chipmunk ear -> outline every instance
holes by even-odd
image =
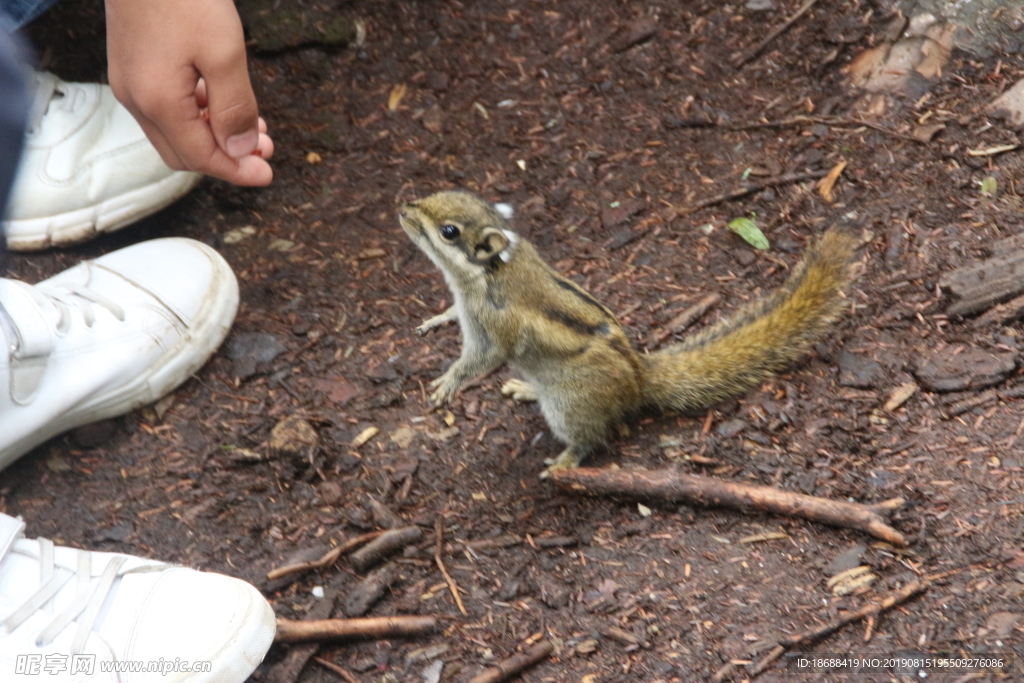
[[[509,240],[507,236],[500,230],[488,227],[484,229],[481,234],[479,242],[475,245],[474,252],[475,259],[479,262],[484,262],[490,260],[501,252],[508,246]]]

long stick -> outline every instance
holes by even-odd
[[[873,618],[897,605],[902,603],[914,596],[927,590],[931,584],[927,578],[914,582],[887,596],[881,602],[869,604],[858,610],[848,614],[826,625],[804,633],[782,639],[776,647],[756,665],[749,672],[751,676],[757,676],[783,655],[787,649],[800,645],[808,644],[833,633],[845,626],[866,617]]]
[[[802,182],[807,180],[818,179],[827,175],[828,171],[812,171],[812,172],[788,174],[769,179],[760,183],[747,186],[697,202],[686,207],[681,211],[679,215],[688,215],[704,208],[732,200],[738,199],[761,191],[770,187],[778,186]]]
[[[735,62],[737,68],[741,67],[758,56],[768,44],[788,29],[814,6],[818,0],[807,0],[793,15],[756,45],[752,50]]]
[[[798,517],[839,527],[858,529],[898,546],[908,545],[905,537],[885,522],[884,515],[903,506],[904,499],[896,498],[872,505],[830,500],[763,486],[748,485],[681,473],[671,470],[618,470],[587,468],[553,470],[552,481],[564,490],[591,495],[618,495],[641,499],[656,499],[668,501],[683,501],[703,505],[723,506],[746,511],[757,511]]]
[[[437,622],[435,618],[422,616],[394,616],[383,617],[344,619],[329,619],[306,621],[300,621],[278,618],[275,642],[286,643],[343,639],[404,637],[422,635],[436,630]]]
[[[552,643],[545,641],[541,641],[526,651],[513,656],[488,669],[471,679],[470,683],[498,683],[509,678],[538,663],[550,655],[553,649]]]

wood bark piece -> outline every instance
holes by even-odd
[[[939,281],[940,287],[953,295],[956,299],[946,310],[948,316],[966,316],[978,313],[992,307],[996,304],[1024,293],[1024,233],[994,243],[991,247],[994,256],[986,260],[964,266],[942,276]]]
[[[975,327],[980,328],[986,327],[990,325],[1004,325],[1024,317],[1024,296],[1018,296],[1010,301],[993,307],[977,318],[974,322]]]
[[[498,683],[507,679],[538,663],[549,656],[553,650],[553,644],[548,641],[541,641],[524,652],[515,655],[488,669],[471,679],[469,683]]]
[[[369,496],[368,505],[372,516],[376,524],[387,529],[405,528],[409,523],[384,504]]]
[[[905,504],[903,498],[895,498],[872,505],[830,500],[769,487],[743,484],[681,473],[671,470],[619,470],[588,468],[554,470],[551,477],[554,483],[564,490],[591,495],[619,495],[642,500],[683,501],[694,504],[723,506],[746,511],[766,512],[797,517],[844,528],[858,529],[895,545],[904,546],[908,543],[904,536],[886,523],[884,516]]]
[[[382,534],[376,539],[351,555],[350,562],[358,571],[363,571],[392,554],[413,543],[419,542],[423,536],[422,532],[418,527],[413,526],[390,530]]]
[[[437,622],[435,618],[424,616],[393,616],[349,619],[323,619],[308,621],[300,621],[278,618],[275,642],[282,643],[289,643],[348,639],[406,637],[428,634],[436,630]]]
[[[398,567],[393,564],[389,564],[371,573],[351,591],[344,601],[344,612],[347,617],[362,617],[379,600],[383,597],[385,593],[397,580],[399,576]]]

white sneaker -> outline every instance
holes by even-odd
[[[88,423],[120,415],[161,398],[182,383],[206,362],[226,336],[238,307],[238,284],[228,264],[212,248],[186,238],[165,238],[140,243],[83,263],[34,286],[10,279],[0,279],[0,342],[6,341],[7,352],[0,351],[0,469],[56,434]]]
[[[37,88],[26,143],[3,225],[9,250],[27,251],[84,242],[98,233],[114,231],[153,213],[184,195],[199,181],[200,174],[172,171],[163,161],[131,114],[116,101],[108,85],[65,83],[47,72],[36,73]]]
[[[235,578],[168,565],[131,556],[58,547],[46,539],[24,540],[22,521],[0,513],[0,680],[33,683],[242,683],[258,665],[273,641],[276,620],[269,604],[253,586]]]

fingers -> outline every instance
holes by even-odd
[[[154,97],[154,101],[144,100],[140,108],[140,124],[166,163],[173,168],[202,172],[238,185],[261,186],[269,184],[273,177],[272,169],[264,159],[250,154],[237,159],[229,155],[219,145],[213,132],[213,113],[208,123],[199,106],[200,98],[193,95],[180,98],[169,103]],[[179,73],[176,88],[173,79],[165,84],[169,92],[196,92],[195,76]],[[254,118],[254,130],[258,130],[258,125]],[[207,85],[208,92],[214,91]],[[272,143],[268,146],[272,152]]]
[[[202,172],[239,185],[267,185],[274,174],[267,161],[275,151],[265,123],[259,119],[255,96],[248,76],[246,52],[241,24],[233,0],[106,0],[107,36],[110,83],[118,99],[131,111],[162,158],[172,168]]]
[[[215,46],[210,46],[197,56],[195,66],[201,75],[205,88],[211,128],[218,146],[231,157],[238,159],[253,154],[259,142],[258,111],[256,100],[248,74],[247,61],[241,25],[236,14],[233,28],[237,33],[236,39],[227,39]]]

